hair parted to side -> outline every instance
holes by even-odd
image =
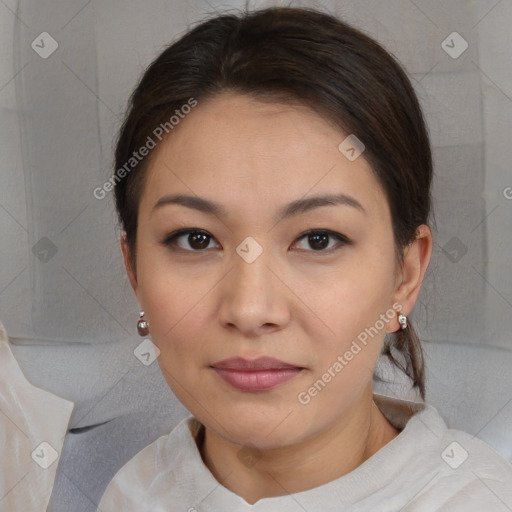
[[[308,8],[275,7],[255,11],[221,15],[203,21],[165,49],[147,68],[130,98],[127,114],[118,136],[115,154],[115,169],[122,168],[158,127],[193,98],[199,103],[227,91],[251,96],[261,101],[302,105],[311,108],[346,135],[355,134],[365,145],[364,157],[370,164],[385,193],[391,212],[397,259],[402,262],[404,249],[415,240],[418,226],[428,223],[431,201],[432,158],[427,129],[417,97],[405,72],[397,61],[373,39],[331,15]],[[136,268],[136,240],[138,209],[151,153],[136,165],[115,185],[115,200],[120,223],[130,249],[132,266]],[[411,378],[423,398],[425,393],[423,352],[420,341],[410,323],[407,329],[390,335],[392,345],[385,343],[384,353]],[[400,352],[405,361],[399,362],[392,353],[391,345]]]

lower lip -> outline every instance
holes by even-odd
[[[299,368],[286,368],[271,370],[244,371],[220,368],[213,368],[221,378],[236,389],[244,391],[262,391],[271,389],[282,383],[292,379],[303,370]]]

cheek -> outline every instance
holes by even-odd
[[[388,322],[393,318],[395,312],[391,308],[391,299],[393,291],[393,279],[394,265],[392,257],[388,256],[379,260],[361,257],[353,260],[352,264],[337,272],[332,273],[323,287],[323,297],[312,295],[311,302],[317,305],[319,315],[328,329],[323,329],[326,334],[325,343],[316,345],[322,353],[321,359],[324,365],[347,351],[357,352],[357,359],[360,363],[351,366],[373,365],[380,353]]]
[[[153,277],[147,280],[144,284],[149,286],[144,292],[146,306],[148,311],[149,328],[152,341],[160,349],[160,354],[157,360],[164,378],[177,397],[187,406],[190,399],[190,390],[195,389],[198,382],[198,368],[203,366],[206,338],[203,318],[205,305],[196,294],[193,286],[186,286],[187,278],[183,276],[176,276],[172,278],[166,275],[161,275],[158,279]],[[156,268],[151,273],[157,274]]]
[[[192,318],[196,318],[200,311],[201,292],[204,296],[204,284],[198,283],[194,276],[189,275],[171,263],[170,259],[165,257],[165,251],[141,242],[138,254],[138,260],[139,264],[137,270],[140,301],[150,326],[150,332],[154,343],[162,350],[168,349],[169,341],[176,339],[176,335],[188,325]]]
[[[391,320],[393,311],[388,313],[389,308],[387,298],[384,294],[378,295],[372,287],[366,288],[361,287],[359,282],[350,281],[336,290],[333,296],[338,306],[327,309],[326,321],[334,332],[321,340],[310,335],[312,342],[311,348],[315,354],[315,362],[312,374],[307,384],[300,389],[301,397],[311,399],[315,404],[313,409],[309,410],[311,414],[318,409],[323,415],[327,411],[337,411],[346,407],[360,396],[372,380],[376,363],[381,353],[386,331],[386,312]]]
[[[153,280],[153,285],[144,292],[145,301],[151,336],[155,344],[163,351],[172,350],[176,353],[185,349],[190,352],[197,345],[198,335],[202,331],[204,308],[206,304],[203,292],[202,294],[191,285],[185,286],[185,278],[169,279],[163,276],[157,281]]]

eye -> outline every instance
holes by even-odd
[[[163,245],[179,250],[183,250],[187,252],[203,252],[210,248],[210,243],[213,239],[212,235],[205,231],[200,229],[181,229],[172,233],[163,240]],[[305,240],[312,250],[301,248],[299,249],[311,252],[330,252],[341,246],[350,244],[349,239],[343,235],[329,230],[311,230],[299,236],[298,241]],[[332,244],[335,240],[337,243]]]
[[[201,252],[206,250],[213,238],[209,233],[203,230],[195,229],[182,229],[172,233],[168,236],[165,239],[162,243],[166,246],[178,246],[179,249],[190,252]]]
[[[333,249],[339,248],[341,246],[351,244],[347,237],[338,233],[327,230],[311,230],[299,237],[298,240],[305,240],[308,245],[313,249],[313,252],[329,252]],[[333,245],[329,244],[335,239],[338,243]]]

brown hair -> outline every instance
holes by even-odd
[[[119,133],[115,154],[115,169],[121,169],[147,141],[157,127],[169,121],[170,117],[193,99],[199,103],[227,90],[252,96],[262,101],[295,103],[310,107],[346,134],[355,134],[365,145],[364,157],[368,160],[387,197],[390,206],[397,258],[402,261],[404,248],[416,239],[417,226],[428,223],[431,201],[432,157],[427,131],[419,103],[408,77],[398,62],[372,38],[332,16],[309,8],[279,7],[250,12],[220,15],[202,22],[164,50],[148,67],[130,98],[128,112]],[[149,158],[143,158],[115,185],[116,206],[121,227],[125,232],[134,270],[138,208]],[[424,364],[421,344],[410,323],[406,330],[393,333],[385,344],[384,353],[409,376],[424,398]],[[394,348],[400,352],[400,358],[393,356]]]

